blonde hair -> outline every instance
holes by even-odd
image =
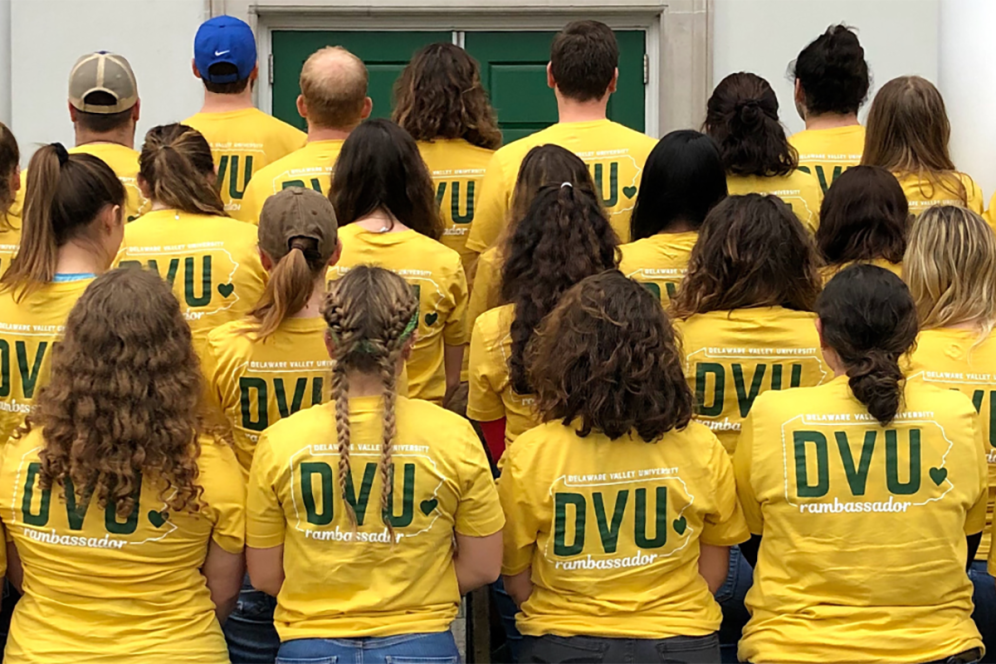
[[[990,333],[996,323],[996,235],[988,224],[977,214],[967,209],[953,206],[936,206],[925,211],[914,223],[903,263],[903,275],[915,302],[921,329],[942,328],[972,322],[977,323],[984,337]]]
[[[309,122],[322,127],[335,128],[352,127],[361,122],[364,104],[367,97],[369,75],[365,66],[359,58],[341,46],[329,46],[315,52],[307,59],[302,68],[299,81],[301,92],[306,104]]]
[[[139,160],[139,174],[150,186],[152,199],[163,205],[186,213],[219,216],[228,216],[219,193],[214,185],[214,163],[209,144],[200,132],[186,125],[176,123],[152,128],[146,135]]]
[[[381,513],[384,524],[394,539],[390,509],[393,486],[393,444],[396,433],[396,368],[405,346],[417,326],[418,302],[408,284],[399,276],[383,268],[361,265],[351,269],[344,277],[330,284],[324,308],[324,315],[335,350],[331,397],[334,403],[339,460],[338,485],[345,509],[353,528],[357,526],[356,514],[347,495],[347,480],[350,476],[350,427],[348,389],[348,375],[352,372],[380,375],[383,385],[383,433],[379,469],[382,482]]]

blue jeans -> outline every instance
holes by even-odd
[[[254,589],[246,574],[236,607],[225,623],[223,628],[232,664],[274,664],[280,644],[280,640],[273,623],[274,610],[276,606],[276,599],[259,590]]]
[[[973,583],[974,587],[973,599],[974,609],[972,616],[982,636],[985,647],[986,653],[980,662],[987,663],[996,662],[996,579],[986,571],[986,562],[982,560],[976,560],[971,563],[969,570],[969,576]]]
[[[280,646],[277,664],[459,664],[459,654],[456,643],[450,631],[434,633],[420,633],[382,637],[325,639],[299,639],[287,641]]]
[[[727,579],[717,592],[714,599],[720,604],[723,614],[723,618],[719,634],[722,663],[727,664],[734,664],[738,662],[737,653],[738,643],[741,637],[743,629],[750,617],[744,603],[745,597],[753,582],[753,569],[743,556],[738,546],[730,547],[729,568]]]
[[[515,617],[518,611],[518,607],[504,588],[503,580],[500,576],[495,583],[491,584],[491,588],[501,623],[504,630],[506,647],[509,661],[518,662],[523,637],[517,628]]]

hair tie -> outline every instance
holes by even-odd
[[[572,188],[573,190],[573,186],[571,182],[568,182],[566,181],[561,184],[561,188],[568,187]]]
[[[407,339],[415,330],[417,326],[419,319],[419,310],[416,306],[416,309],[412,317],[409,321],[405,328],[400,336],[401,339]]]
[[[69,160],[69,154],[63,144],[59,142],[51,144],[59,161],[60,167],[65,165]]]

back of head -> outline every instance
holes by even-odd
[[[250,26],[240,19],[231,16],[223,15],[209,19],[202,24],[197,31],[194,42],[194,60],[197,71],[205,87],[209,92],[217,94],[242,94],[251,82],[257,63],[257,53],[255,39]]]
[[[153,201],[169,208],[192,214],[227,216],[222,200],[214,185],[215,172],[213,159],[209,144],[200,132],[186,125],[176,123],[154,127],[146,134],[139,161],[139,176],[148,184]]]
[[[438,239],[442,236],[443,224],[435,198],[431,176],[412,137],[392,121],[376,119],[364,122],[352,132],[344,143],[335,164],[330,196],[340,225],[352,223],[379,210],[388,212],[404,225],[432,239]]]
[[[831,279],[817,301],[817,311],[821,325],[822,343],[838,356],[846,371],[853,394],[883,426],[892,422],[901,406],[903,374],[898,361],[914,344],[918,331],[916,309],[907,287],[899,277],[885,269],[865,264],[858,264],[846,268]]]
[[[717,142],[727,172],[734,175],[783,176],[792,173],[798,165],[798,152],[789,144],[778,114],[778,101],[774,91],[765,79],[750,73],[736,73],[728,76],[721,81],[708,101],[704,131]]]
[[[432,141],[438,139],[463,139],[476,146],[494,150],[501,146],[502,139],[495,114],[481,81],[479,66],[476,60],[460,47],[450,43],[434,43],[416,52],[397,80],[394,87],[395,107],[392,118],[417,141]]]
[[[333,129],[349,129],[362,122],[368,87],[368,71],[361,60],[343,47],[324,47],[310,56],[305,62],[300,75],[300,89],[306,105],[309,125]]]
[[[684,428],[691,419],[693,402],[691,392],[684,377],[679,342],[666,315],[655,297],[646,289],[614,269],[586,278],[567,292],[550,315],[544,319],[527,351],[529,376],[536,390],[538,409],[544,421],[561,420],[566,426],[580,419],[579,435],[584,437],[594,430],[614,439],[635,431],[645,442],[654,442],[671,430]]]
[[[201,387],[199,364],[193,348],[190,330],[168,285],[154,273],[138,269],[114,270],[96,279],[77,302],[68,317],[64,338],[55,348],[50,383],[42,389],[28,423],[43,427],[46,446],[41,453],[43,488],[70,479],[79,492],[90,486],[102,505],[113,505],[119,515],[128,515],[135,506],[135,492],[140,480],[164,479],[170,483],[164,499],[171,510],[195,509],[202,489],[196,485],[198,416]]]
[[[16,298],[22,298],[42,285],[51,282],[55,275],[59,249],[69,241],[87,237],[93,231],[92,222],[109,206],[124,206],[126,198],[124,186],[106,163],[94,156],[82,153],[70,155],[61,144],[49,144],[38,149],[29,162],[20,247],[8,270],[0,279],[0,290],[14,290]]]
[[[829,114],[847,115],[855,114],[867,98],[870,84],[869,71],[864,52],[855,31],[843,25],[834,25],[804,48],[791,66],[792,74],[801,87],[804,95],[807,115],[811,117]]]
[[[123,56],[101,51],[80,57],[70,73],[69,86],[69,102],[76,110],[76,125],[93,134],[107,134],[130,127],[134,124],[133,109],[139,100],[136,79],[129,63]]]
[[[929,209],[919,216],[914,223],[904,261],[903,276],[914,300],[922,330],[974,323],[987,336],[996,322],[996,235],[983,218],[968,209],[952,206],[937,206]]]
[[[548,144],[532,148],[526,155],[520,165],[515,187],[513,191],[507,228],[509,237],[514,227],[527,213],[535,196],[543,186],[568,182],[593,196],[596,195],[594,184],[587,166],[577,155],[558,145]]]
[[[707,217],[691,255],[687,274],[672,305],[673,314],[683,318],[712,311],[727,311],[744,308],[778,306],[800,311],[812,311],[822,285],[818,269],[819,262],[813,241],[789,206],[773,195],[730,196],[715,207]]]
[[[556,35],[551,45],[550,70],[558,91],[564,96],[579,102],[598,100],[605,96],[616,75],[619,57],[618,45],[613,31],[606,24],[596,21],[584,20],[570,23]]]
[[[526,346],[543,317],[552,310],[563,293],[586,277],[617,267],[618,261],[618,240],[595,196],[568,183],[544,186],[535,197],[526,216],[519,222],[507,245],[501,275],[501,298],[514,305],[515,317],[511,328],[512,348],[509,364],[513,389],[522,394],[531,392],[525,369],[524,354]]]
[[[651,152],[644,167],[640,189],[631,220],[631,235],[633,240],[639,240],[667,230],[677,223],[682,223],[693,231],[700,227],[709,211],[727,195],[726,174],[718,147],[710,137],[692,130],[678,130],[663,137]]]
[[[15,192],[13,188],[13,183],[18,171],[20,156],[19,147],[15,137],[8,127],[0,122],[0,230],[9,230],[11,226],[7,218],[7,212],[15,200]]]
[[[274,265],[262,296],[249,315],[257,324],[254,330],[257,339],[264,340],[274,333],[286,319],[300,312],[309,302],[317,281],[323,279],[327,268],[338,247],[337,223],[334,208],[328,199],[316,191],[292,186],[266,199],[260,214],[258,232],[260,248]]]
[[[825,261],[832,266],[858,261],[869,261],[883,258],[897,264],[902,261],[905,250],[910,217],[906,195],[894,175],[879,166],[857,166],[849,169],[836,178],[824,197],[820,212],[820,225],[815,235],[817,245]]]

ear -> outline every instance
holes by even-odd
[[[251,83],[256,81],[258,78],[259,68],[258,63],[254,67],[249,76],[249,80]]]
[[[191,63],[192,71],[195,77],[202,80],[202,76],[197,67],[196,62],[192,57]]]
[[[257,247],[262,265],[267,272],[271,272],[274,266],[274,262],[270,256],[260,247]]]
[[[415,343],[418,338],[418,333],[416,329],[405,343],[401,352],[401,359],[406,362],[410,359]]]
[[[805,95],[801,83],[800,79],[795,79],[794,84],[794,99],[797,104],[804,104],[805,100]]]
[[[141,99],[137,99],[135,104],[132,108],[131,113],[131,119],[136,123],[139,121],[140,117]]]
[[[106,207],[104,212],[99,219],[100,226],[103,233],[109,235],[115,232],[123,223],[123,210],[121,206],[115,205]]]
[[[326,329],[324,337],[325,344],[329,357],[334,360],[336,357],[336,346],[332,338],[331,331]]]
[[[371,115],[373,106],[373,102],[370,97],[366,97],[364,101],[363,108],[361,115],[361,120],[366,120]]]
[[[21,172],[19,164],[15,164],[15,166],[10,177],[9,188],[12,193],[18,192],[21,188]]]
[[[618,83],[618,77],[619,73],[617,67],[614,72],[613,77],[606,91],[606,95],[608,95],[616,92]]]
[[[137,176],[137,182],[141,193],[144,198],[148,200],[152,200],[152,189],[150,185],[146,179],[139,173]]]
[[[821,348],[826,348],[826,344],[823,337],[822,321],[818,318],[815,318],[814,324],[818,334],[821,346]]]
[[[552,89],[556,89],[556,82],[553,76],[552,71],[552,63],[548,63],[546,68],[547,80],[547,86]]]
[[[342,252],[342,246],[341,239],[337,239],[337,246],[335,250],[330,258],[328,262],[328,267],[332,267],[340,260]]]
[[[298,112],[301,117],[307,119],[308,116],[307,111],[307,106],[303,95],[298,95],[296,102],[296,107]]]
[[[78,112],[76,108],[70,103],[68,104],[70,119],[74,124],[77,120],[77,116]]]

